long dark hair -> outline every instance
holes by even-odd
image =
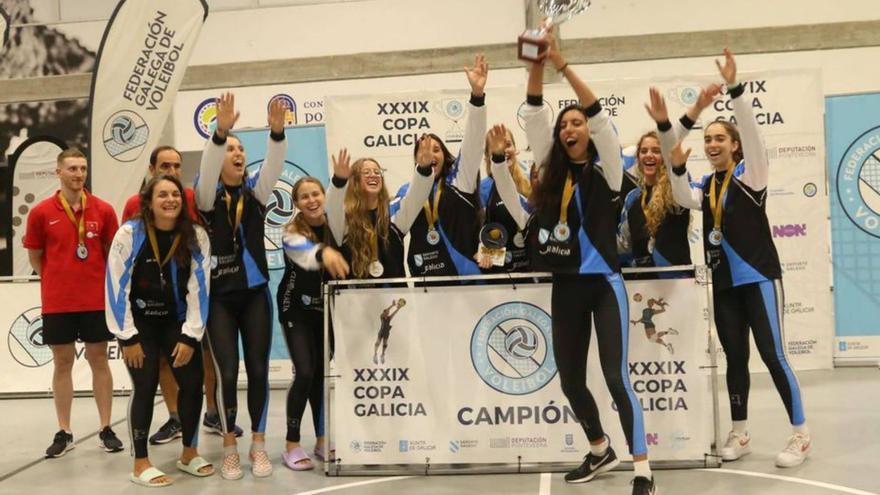
[[[553,143],[550,153],[546,158],[540,157],[534,157],[536,161],[544,159],[540,166],[539,181],[532,191],[530,202],[539,213],[549,209],[558,209],[561,201],[562,192],[572,164],[563,144],[559,138],[562,118],[567,112],[577,110],[587,120],[586,108],[578,104],[573,104],[564,108],[557,117],[553,130]],[[594,164],[598,158],[598,152],[591,138],[587,148],[587,160],[588,166]]]
[[[709,127],[713,125],[721,125],[725,130],[727,134],[732,140],[738,144],[737,150],[733,151],[732,156],[734,160],[734,165],[738,164],[744,158],[740,133],[735,125],[727,121],[721,120],[712,122],[705,127],[704,133],[708,131]]]
[[[443,154],[444,158],[440,173],[439,175],[444,179],[448,176],[456,160],[456,156],[452,154],[443,141],[439,136],[433,133],[429,133],[426,135],[436,141],[439,145]],[[413,148],[413,157],[416,158],[418,154],[419,141],[417,139]]]
[[[189,214],[189,207],[184,188],[180,180],[173,176],[164,174],[152,177],[143,187],[140,192],[140,210],[134,218],[140,218],[147,224],[156,225],[151,207],[153,191],[159,182],[168,181],[174,184],[180,193],[181,207],[173,232],[181,236],[175,257],[181,266],[188,266],[191,260],[191,253],[200,251],[192,219]]]

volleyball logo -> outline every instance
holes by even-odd
[[[508,333],[505,338],[505,347],[508,353],[520,359],[528,359],[534,354],[538,347],[536,334],[532,329],[522,326],[517,326]]]
[[[105,122],[103,134],[103,141],[105,149],[110,156],[121,162],[132,162],[139,158],[145,147],[150,136],[149,128],[144,120],[135,112],[124,110],[114,114]]]
[[[41,307],[35,307],[27,310],[14,320],[8,335],[8,345],[10,353],[14,360],[23,366],[33,368],[42,366],[52,361],[52,353],[50,347],[43,342]]]
[[[551,346],[551,320],[549,314],[538,306],[524,302],[510,302],[494,307],[482,316],[475,327],[471,339],[471,358],[476,372],[487,385],[500,392],[512,395],[526,395],[543,388],[556,375],[557,369]]]
[[[842,157],[837,172],[837,196],[843,210],[853,224],[869,235],[880,238],[880,125],[867,131],[853,141]]]

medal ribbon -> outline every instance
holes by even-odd
[[[433,203],[433,209],[430,203],[426,200],[423,208],[429,225],[429,230],[435,230],[435,224],[439,218],[439,205],[442,192],[442,179],[438,184]]]
[[[729,186],[734,171],[732,169],[728,169],[727,174],[724,179],[721,188],[720,193],[716,198],[716,181],[714,177],[712,177],[710,187],[710,208],[713,214],[714,228],[713,230],[720,231],[723,207],[723,199]]]
[[[70,205],[66,199],[63,193],[59,192],[60,201],[66,214],[77,230],[78,236],[78,245],[85,245],[85,210],[87,202],[86,195],[83,191],[81,194],[81,204],[82,214],[78,222]]]
[[[171,246],[164,259],[160,259],[160,253],[154,226],[150,223],[146,222],[148,238],[156,261],[159,266],[160,277],[164,281],[163,267],[169,262],[179,245],[181,236],[180,234],[175,235]]]
[[[570,173],[566,180],[564,188],[560,207],[559,224],[567,224],[568,207],[572,198],[574,191],[574,183]]]
[[[226,190],[224,199],[227,207],[227,218],[230,224],[233,228],[233,238],[235,234],[240,226],[243,214],[244,200],[244,195],[240,193],[235,209],[235,216],[234,223],[231,216],[232,212],[232,197],[228,190]]]

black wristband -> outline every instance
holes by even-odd
[[[278,142],[283,141],[285,138],[285,134],[283,130],[281,130],[283,131],[277,134],[271,131],[270,132],[270,137],[273,141]]]
[[[599,114],[602,110],[602,106],[598,100],[592,104],[585,109],[586,117],[591,118]]]
[[[534,106],[543,106],[543,97],[540,93],[539,95],[527,95],[527,104]]]
[[[419,174],[425,177],[427,177],[431,175],[433,167],[431,165],[427,165],[423,166],[418,164],[416,164],[416,169]]]
[[[226,143],[228,135],[223,137],[219,136],[216,131],[215,131],[212,136],[212,142],[213,142],[218,145],[222,145]]]
[[[333,185],[337,188],[342,188],[347,184],[348,180],[347,178],[340,178],[334,175],[333,176],[331,180]]]
[[[745,90],[743,83],[739,83],[733,87],[728,87],[728,94],[732,100],[733,99],[737,98],[743,94]]]
[[[188,345],[194,349],[199,348],[199,341],[192,337],[181,333],[178,338],[178,342]]]
[[[695,124],[696,123],[692,120],[690,118],[687,114],[683,114],[679,121],[688,130],[692,129]]]
[[[663,120],[665,121],[659,122],[657,124],[657,129],[661,132],[665,132],[669,131],[672,127],[671,121],[667,120]]]
[[[498,164],[504,163],[506,160],[506,155],[503,153],[500,154],[492,153],[491,158],[492,162]]]
[[[687,171],[686,167],[686,163],[681,165],[672,167],[672,171],[676,174],[674,175],[680,176],[684,175]]]
[[[557,72],[561,73],[564,72],[568,67],[570,65],[566,62],[561,68],[557,69]]]
[[[139,334],[134,334],[133,336],[127,339],[117,338],[118,343],[123,347],[128,347],[140,343]]]
[[[485,103],[485,94],[484,94],[480,96],[476,96],[472,93],[470,96],[470,102],[473,106],[480,107],[484,105]]]
[[[317,262],[319,263],[323,263],[323,254],[324,246],[321,246],[316,252],[315,257]]]

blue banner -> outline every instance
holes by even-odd
[[[835,326],[838,339],[835,357],[880,357],[880,257],[880,93],[826,98],[827,149],[831,210],[834,276]]]

